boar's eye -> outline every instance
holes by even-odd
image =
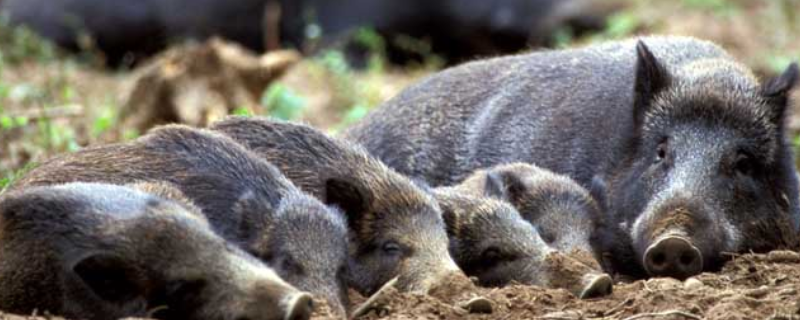
[[[755,160],[748,154],[743,152],[739,152],[736,157],[736,162],[735,160],[734,168],[737,173],[747,176],[751,175],[753,173],[755,166]]]
[[[383,252],[388,255],[400,255],[402,250],[400,245],[397,242],[393,241],[385,241],[387,242],[383,243],[382,248]]]
[[[658,144],[656,152],[656,157],[655,162],[660,162],[664,160],[667,156],[668,145],[666,139],[664,140]]]

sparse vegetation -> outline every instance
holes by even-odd
[[[10,27],[6,18],[0,16],[0,169],[1,185],[7,184],[15,174],[29,162],[43,159],[57,153],[71,151],[90,144],[136,138],[141,132],[119,126],[119,92],[128,73],[97,70],[91,59],[84,59],[85,55],[70,56],[61,52],[51,43],[42,39],[27,29]],[[232,113],[243,115],[269,115],[279,119],[307,121],[335,132],[360,119],[370,110],[418,77],[441,68],[444,61],[432,52],[430,42],[401,35],[387,40],[367,26],[356,31],[353,36],[357,43],[368,50],[366,63],[361,70],[351,67],[342,51],[326,51],[301,63],[302,74],[294,79],[280,80],[265,88],[257,109],[239,108]],[[629,37],[638,34],[663,33],[692,35],[717,41],[761,74],[773,74],[782,70],[792,61],[800,61],[800,45],[795,38],[800,32],[800,0],[693,0],[665,1],[622,0],[628,6],[610,18],[604,31],[576,38],[571,30],[563,29],[555,34],[554,43],[558,47]],[[388,43],[424,57],[423,63],[403,68],[389,65],[385,56]],[[800,134],[795,139],[800,153]],[[800,132],[800,127],[792,127],[795,132]]]

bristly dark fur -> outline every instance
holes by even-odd
[[[565,50],[544,51],[472,62],[440,72],[403,91],[345,132],[343,137],[359,143],[393,169],[436,186],[456,183],[478,169],[514,162],[532,163],[557,173],[568,175],[584,187],[590,187],[598,177],[606,187],[607,210],[598,242],[614,258],[616,271],[642,275],[640,254],[648,244],[640,241],[633,228],[638,219],[640,227],[669,214],[661,211],[667,197],[704,202],[692,213],[697,219],[710,221],[693,241],[702,251],[710,270],[719,266],[716,259],[722,250],[762,250],[795,246],[800,222],[798,180],[784,126],[789,100],[788,91],[795,86],[800,73],[795,63],[775,79],[759,82],[750,70],[713,43],[686,37],[643,37]],[[713,232],[729,232],[727,236],[713,237]],[[733,239],[723,244],[710,238]],[[674,170],[681,180],[670,179]],[[777,230],[773,235],[763,231],[770,229]],[[693,194],[694,200],[680,192]]]
[[[328,137],[317,130],[308,126],[257,118],[232,116],[211,126],[211,130],[224,133],[275,165],[295,184],[304,191],[324,200],[330,189],[326,182],[331,180],[341,182],[357,189],[351,191],[359,193],[363,201],[364,211],[375,217],[364,216],[364,220],[350,218],[348,223],[357,224],[383,218],[381,215],[414,214],[425,211],[425,207],[434,212],[437,210],[436,203],[430,195],[421,191],[415,183],[390,169],[358,145]],[[367,224],[356,228],[364,232],[358,235],[367,242],[375,235]],[[409,207],[413,210],[392,210],[393,207]],[[337,205],[357,205],[333,203]]]
[[[593,195],[567,176],[559,175],[533,165],[521,163],[510,163],[476,171],[456,187],[463,192],[478,196],[489,196],[507,201],[517,209],[522,218],[535,226],[546,243],[558,250],[565,252],[581,250],[590,255],[597,255],[593,241],[597,236],[597,225],[602,223],[603,210],[595,199],[604,197],[605,190],[596,190],[599,194]],[[592,265],[600,265],[599,261],[594,261]],[[500,188],[499,192],[491,189]]]
[[[273,257],[278,260],[278,255],[270,250],[278,244],[267,241],[280,214],[305,214],[304,210],[323,215],[334,215],[329,208],[315,198],[304,193],[283,176],[278,169],[226,136],[216,132],[177,125],[159,127],[134,141],[87,148],[74,153],[61,155],[46,161],[23,177],[13,186],[13,190],[78,181],[119,184],[138,183],[144,188],[197,208],[209,221],[213,229],[226,239],[259,258]],[[337,268],[346,266],[345,256],[338,261],[325,259],[328,252],[319,251],[327,249],[333,254],[347,247],[316,248],[291,253],[306,260],[302,262],[309,265],[317,263]],[[337,233],[314,233],[315,236],[328,240],[331,245],[342,244],[346,239],[335,239]],[[335,288],[303,288],[320,294],[343,289],[343,282]],[[329,278],[333,282],[335,274],[308,274],[308,278]]]
[[[35,311],[82,319],[107,319],[148,315],[154,308],[166,306],[157,316],[166,319],[217,319],[221,316],[250,318],[256,313],[260,319],[284,319],[286,311],[285,300],[300,293],[281,279],[269,268],[241,250],[231,245],[212,231],[207,221],[200,213],[189,211],[185,205],[133,189],[161,190],[177,196],[167,185],[136,184],[131,187],[94,183],[78,183],[32,187],[11,191],[0,198],[0,275],[0,307],[3,311],[27,314]]]
[[[224,133],[281,169],[284,174],[302,189],[330,205],[340,208],[347,217],[349,228],[352,285],[363,293],[371,293],[393,277],[401,276],[397,286],[403,290],[424,291],[446,274],[460,273],[447,250],[447,237],[440,209],[432,196],[413,181],[390,169],[359,146],[343,140],[336,139],[308,126],[254,117],[230,117],[212,125],[212,130]]]

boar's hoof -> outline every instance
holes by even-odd
[[[475,297],[462,305],[461,307],[465,309],[470,313],[477,314],[490,314],[493,312],[493,308],[492,301],[486,298],[482,297]]]
[[[613,289],[613,280],[609,275],[605,274],[595,275],[597,274],[586,275],[585,281],[586,285],[580,294],[579,298],[584,299],[595,298],[604,296],[612,294]]]
[[[287,312],[284,318],[286,320],[307,320],[310,318],[314,308],[313,300],[310,294],[304,293],[300,293],[291,298],[287,306]]]
[[[687,240],[681,237],[672,236],[661,239],[647,248],[644,259],[644,267],[650,276],[663,276],[684,279],[700,273],[703,268],[703,258],[700,250],[693,245]]]

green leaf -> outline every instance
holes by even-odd
[[[232,111],[232,114],[235,115],[248,117],[252,117],[253,115],[249,108],[243,107],[238,107]]]
[[[14,121],[12,117],[11,116],[7,116],[3,115],[5,116],[0,116],[0,127],[5,130],[12,129],[14,126]]]
[[[363,104],[359,104],[350,108],[346,114],[343,120],[346,124],[350,124],[355,122],[361,119],[366,116],[369,112],[370,108]]]
[[[634,33],[634,31],[638,28],[640,23],[638,19],[633,13],[629,12],[620,12],[609,17],[607,27],[604,33],[608,36],[612,38],[620,38],[628,36]]]
[[[328,50],[322,55],[320,60],[323,66],[334,74],[340,76],[345,76],[349,74],[351,70],[348,64],[345,55],[341,51],[335,50]]]
[[[14,118],[15,125],[18,127],[26,126],[29,122],[29,119],[26,117],[22,116],[18,116]]]
[[[766,63],[770,70],[778,74],[784,71],[788,65],[797,60],[797,57],[795,57],[784,55],[770,55],[766,57]]]
[[[292,120],[297,118],[306,106],[306,100],[288,87],[280,83],[274,83],[269,86],[262,96],[261,103],[268,111],[269,115],[276,118],[284,120]]]

